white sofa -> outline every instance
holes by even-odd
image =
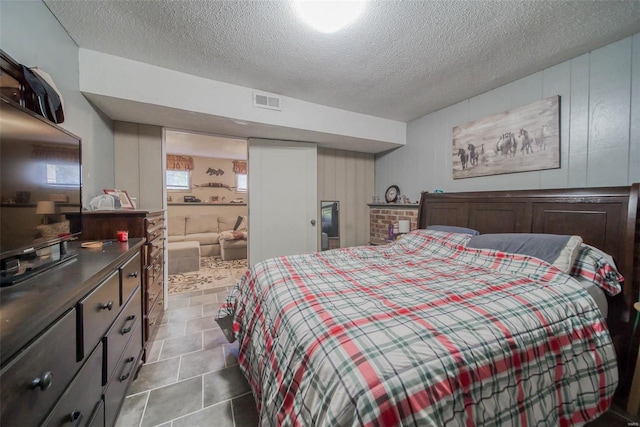
[[[177,242],[197,241],[200,245],[200,256],[222,256],[224,260],[237,259],[247,258],[247,239],[233,240],[220,240],[221,231],[233,231],[234,227],[238,221],[238,217],[220,217],[216,215],[208,214],[203,215],[175,216],[169,216],[168,221],[168,243]]]

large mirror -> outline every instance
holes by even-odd
[[[339,219],[339,201],[321,201],[321,250],[323,251],[333,249],[340,248]]]

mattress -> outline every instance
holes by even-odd
[[[239,340],[239,365],[248,380],[257,403],[261,425],[331,426],[336,425],[550,425],[580,425],[607,410],[618,382],[615,354],[603,315],[588,292],[570,276],[536,258],[464,248],[468,235],[419,230],[388,246],[347,248],[312,254],[274,258],[254,265],[234,288],[216,318],[231,340]]]

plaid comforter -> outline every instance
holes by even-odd
[[[417,229],[398,242],[385,246],[348,248],[312,254],[274,258],[257,264],[240,280],[217,316],[221,325],[228,323],[232,337],[239,341],[239,363],[252,388],[263,425],[334,426],[365,425],[391,426],[510,425],[580,425],[607,410],[618,381],[615,355],[607,328],[592,298],[566,274],[536,258],[465,248],[467,236]]]

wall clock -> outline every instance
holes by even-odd
[[[385,193],[385,199],[387,203],[393,203],[397,201],[400,194],[400,190],[398,186],[396,185],[392,185],[390,186],[389,186]]]

